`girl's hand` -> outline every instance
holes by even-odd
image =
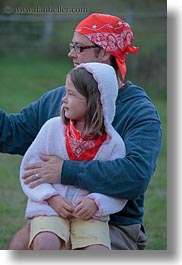
[[[72,214],[73,210],[73,206],[71,202],[71,201],[68,200],[64,198],[59,195],[57,195],[52,197],[48,199],[47,200],[48,204],[58,213],[58,215],[64,218],[69,218]]]
[[[86,197],[87,198],[83,198],[76,202],[76,205],[73,212],[72,216],[77,218],[86,220],[92,218],[96,212],[97,212],[98,208],[94,200]]]

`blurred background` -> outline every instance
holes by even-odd
[[[68,45],[71,39],[75,25],[85,17],[94,12],[108,13],[119,16],[127,21],[131,26],[133,30],[135,38],[133,44],[140,47],[140,53],[136,56],[128,55],[128,77],[134,81],[144,85],[146,80],[148,89],[156,90],[161,93],[166,91],[166,26],[166,0],[151,0],[145,1],[141,0],[133,1],[135,0],[123,1],[116,0],[108,1],[98,1],[94,0],[90,1],[75,1],[71,0],[61,1],[46,1],[28,0],[23,5],[22,1],[15,0],[8,1],[1,0],[0,5],[1,14],[0,21],[0,51],[1,55],[11,53],[21,55],[43,55],[48,58],[60,60],[67,59]]]
[[[167,175],[166,171],[167,163],[166,154],[167,114],[166,110],[167,92],[167,1],[163,0],[128,0],[96,1],[78,0],[46,1],[28,0],[23,2],[19,0],[1,0],[0,5],[0,75],[1,79],[0,92],[0,107],[8,113],[17,112],[23,107],[35,100],[45,92],[56,87],[64,85],[66,73],[73,67],[67,56],[69,43],[72,39],[74,28],[83,18],[94,12],[106,13],[118,16],[126,20],[132,28],[134,33],[133,45],[141,47],[137,55],[129,54],[127,58],[127,79],[144,88],[158,109],[161,117],[163,132],[163,144],[156,171],[146,194],[145,215],[144,220],[149,242],[147,249],[161,250],[167,248],[167,222],[166,218],[167,200]],[[0,188],[0,249],[6,249],[12,236],[19,228],[25,224],[24,214],[26,199],[19,185],[19,167],[22,157],[15,155],[0,154],[0,177],[1,181]]]

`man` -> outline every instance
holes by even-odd
[[[102,193],[108,195],[119,198],[123,198],[128,200],[127,204],[121,212],[110,216],[110,232],[112,247],[113,250],[130,249],[136,250],[145,248],[146,242],[146,237],[142,221],[144,213],[144,196],[152,176],[156,167],[156,163],[161,145],[161,133],[160,120],[156,109],[146,94],[143,89],[129,82],[124,83],[126,68],[125,60],[128,52],[137,53],[138,48],[131,46],[133,38],[133,34],[129,25],[124,21],[117,17],[101,14],[92,14],[79,23],[75,30],[70,48],[69,56],[73,61],[74,66],[84,62],[90,62],[94,61],[112,65],[115,69],[118,75],[118,97],[116,103],[116,113],[113,125],[124,140],[126,147],[126,158],[106,162],[100,161],[85,161],[81,162],[75,161],[63,161],[60,157],[48,156],[43,154],[40,159],[44,162],[27,166],[27,172],[24,176],[25,183],[33,187],[45,182],[52,183],[59,183],[76,186],[94,192]],[[45,94],[37,101],[31,104],[26,108],[22,109],[18,115],[8,115],[0,109],[0,129],[1,133],[0,144],[0,148],[1,152],[24,154],[42,126],[48,119],[59,115],[61,100],[65,92],[65,87],[60,87]],[[29,234],[29,226],[27,225],[15,235],[8,249],[27,249]],[[54,204],[54,196],[51,199]],[[122,78],[120,81],[119,74]]]

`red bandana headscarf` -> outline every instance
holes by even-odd
[[[118,17],[109,15],[102,14],[98,14],[94,13],[96,14],[92,14],[80,22],[75,29],[75,31],[85,36],[92,42],[98,45],[108,52],[116,58],[116,62],[117,64],[123,80],[123,82],[125,77],[126,71],[126,63],[125,65],[126,56],[129,52],[132,53],[137,53],[139,48],[131,45],[134,37],[131,29],[128,23]]]

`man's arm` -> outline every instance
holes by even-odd
[[[0,152],[4,153],[17,154],[24,155],[24,154],[38,133],[43,124],[49,119],[56,116],[59,116],[61,99],[64,95],[65,91],[64,86],[59,88],[55,89],[45,93],[42,97],[25,108],[21,109],[21,111],[17,114],[11,114],[9,115],[4,111],[0,109]]]
[[[126,157],[117,159],[112,161],[78,161],[63,160],[60,158],[52,156],[40,156],[45,163],[29,165],[29,170],[27,171],[25,183],[31,185],[36,186],[42,183],[48,182],[49,183],[56,183],[60,181],[60,171],[61,173],[61,183],[64,185],[71,185],[88,190],[91,192],[101,193],[106,195],[129,200],[135,199],[145,192],[156,167],[156,162],[161,146],[161,130],[160,121],[156,116],[156,120],[152,118],[144,120],[141,116],[141,121],[131,127],[126,134],[124,139],[126,147]],[[34,177],[34,169],[36,173],[40,173],[42,177],[38,181]]]
[[[26,184],[30,184],[33,180],[35,186],[46,182],[55,183],[61,181],[62,184],[67,185],[71,185],[88,190],[91,192],[102,193],[110,196],[132,200],[136,199],[145,192],[156,167],[157,160],[161,145],[161,140],[162,136],[160,119],[156,109],[144,93],[137,93],[139,94],[138,98],[133,95],[134,91],[133,92],[134,87],[132,85],[130,96],[126,96],[126,100],[123,95],[118,105],[115,118],[113,125],[125,142],[126,150],[126,157],[112,161],[64,161],[61,159],[56,158],[56,163],[54,157],[45,157],[41,160],[46,160],[46,163],[41,165],[37,165],[35,169],[34,165],[30,167],[30,171],[26,173]],[[34,170],[40,171],[42,178],[36,182],[33,176]],[[58,172],[61,171],[61,176],[57,174],[53,176],[53,171]],[[46,176],[44,173],[45,168],[46,166]]]
[[[161,146],[161,124],[155,108],[149,106],[145,109],[140,104],[128,117],[128,125],[123,129],[125,134],[123,137],[126,147],[126,157],[112,161],[85,161],[81,162],[73,161],[64,161],[62,168],[61,183],[65,185],[73,185],[93,192],[102,193],[110,196],[132,200],[137,198],[145,192],[156,167],[156,163]],[[118,132],[121,131],[118,120],[117,127],[118,125]],[[122,128],[123,124],[121,124]]]
[[[38,128],[36,120],[38,121],[38,113],[37,109],[38,109],[37,103],[32,104],[26,108],[21,110],[19,114],[9,114],[11,115],[6,114],[3,110],[0,110],[0,152],[6,153],[17,154],[23,155],[35,137],[38,132]]]

